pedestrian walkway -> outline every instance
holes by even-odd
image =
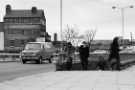
[[[44,73],[35,75],[18,78],[14,80],[8,81],[7,81],[0,83],[0,90],[135,90],[135,66],[132,67],[126,70],[122,71],[118,72],[120,71],[61,71]]]

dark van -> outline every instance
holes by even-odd
[[[53,53],[57,52],[56,51],[56,48],[54,48],[51,42],[30,42],[26,44],[23,51],[21,52],[20,57],[22,63],[24,64],[28,61],[36,61],[36,63],[41,64],[43,60],[48,60],[50,64],[51,62],[51,58],[53,57]]]

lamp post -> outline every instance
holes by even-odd
[[[129,5],[131,6],[121,7],[112,6],[112,9],[120,9],[121,13],[121,19],[122,31],[122,41],[124,41],[124,30],[125,32],[124,28],[125,30],[124,25],[124,17],[125,9],[128,8],[134,8],[134,6],[133,5]],[[124,45],[124,42],[123,43]]]
[[[62,3],[63,5],[62,0],[60,0],[60,31],[61,43],[61,48],[63,51],[63,42],[61,41],[63,41],[62,28],[62,15],[63,17],[62,13],[62,9],[63,7]]]
[[[61,38],[61,42],[62,40],[62,6],[63,8],[62,4],[62,0],[60,0],[60,28]]]

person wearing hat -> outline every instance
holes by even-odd
[[[88,62],[89,52],[89,48],[86,42],[85,43],[85,40],[79,48],[80,57],[82,68],[83,70],[87,70],[88,68]]]

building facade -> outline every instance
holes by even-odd
[[[0,32],[4,32],[4,23],[2,22],[0,22]]]
[[[54,33],[54,41],[58,41],[57,37],[57,33]]]
[[[0,51],[3,51],[4,49],[4,23],[2,22],[0,22]]]
[[[7,5],[6,8],[6,13],[4,17],[4,44],[5,50],[21,50],[27,42],[31,42],[36,41],[36,38],[41,37],[45,37],[46,31],[46,19],[44,13],[45,12],[41,9],[37,9],[36,7],[32,7],[32,9],[30,10],[16,10],[12,9],[10,5]]]

